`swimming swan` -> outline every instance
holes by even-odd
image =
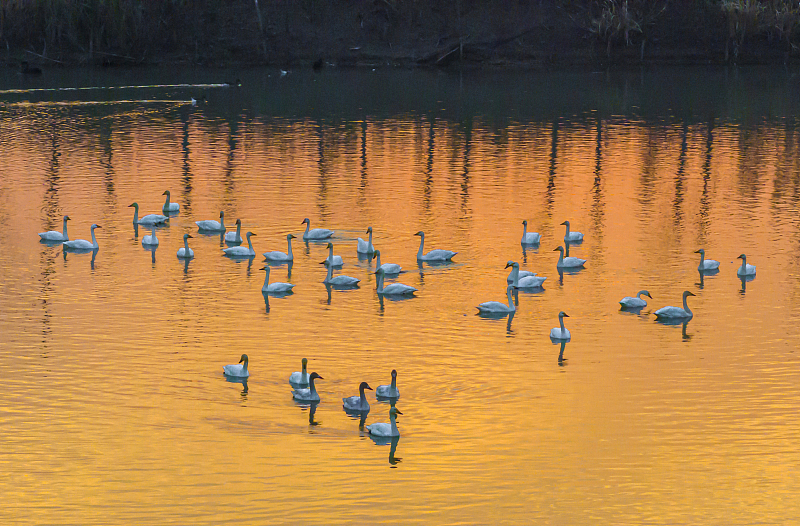
[[[184,247],[179,248],[177,252],[177,258],[185,258],[187,259],[195,257],[194,256],[193,250],[189,248],[188,243],[188,239],[194,237],[187,233],[183,235],[184,243]]]
[[[420,231],[415,234],[420,236],[420,244],[417,256],[417,261],[431,261],[438,262],[449,261],[458,253],[447,250],[438,249],[432,250],[426,254],[423,254],[424,242],[424,231]]]
[[[400,436],[396,423],[396,415],[403,415],[396,407],[392,406],[389,411],[390,421],[389,423],[377,423],[366,426],[367,431],[372,435],[384,437],[395,437]]]
[[[523,233],[521,241],[522,244],[538,244],[541,237],[539,233],[533,232],[527,233],[527,220],[525,220],[521,223],[524,225],[523,229]]]
[[[262,287],[262,292],[269,292],[273,293],[286,292],[291,292],[294,285],[289,283],[277,282],[269,284],[270,268],[268,265],[260,269],[266,272],[264,284]]]
[[[366,254],[373,254],[375,251],[372,241],[373,230],[371,226],[366,231],[369,235],[368,241],[366,241],[361,238],[357,238],[357,253]]]
[[[570,232],[570,221],[565,221],[561,225],[566,225],[566,232],[564,238],[564,242],[579,242],[583,240],[583,234],[579,232]]]
[[[379,385],[375,391],[377,397],[388,398],[399,398],[400,394],[398,389],[396,385],[397,371],[393,369],[391,372],[392,381],[391,379],[391,385]]]
[[[70,249],[85,250],[91,250],[99,248],[95,235],[95,229],[101,227],[95,223],[90,226],[92,242],[80,239],[71,241],[64,241],[63,246]]]
[[[291,240],[297,237],[292,234],[288,234],[287,237],[288,253],[284,253],[279,251],[264,252],[263,255],[266,260],[280,262],[289,262],[293,261],[292,245]]]
[[[411,286],[399,283],[392,283],[385,287],[384,286],[385,271],[382,269],[378,269],[377,273],[377,278],[376,293],[384,295],[411,295],[418,290]]]
[[[389,263],[381,264],[381,255],[380,250],[374,250],[373,257],[377,259],[377,266],[376,273],[378,269],[382,269],[385,274],[399,274],[401,271],[401,266],[397,264]]]
[[[366,398],[365,389],[373,390],[372,389],[367,382],[361,382],[359,386],[359,396],[354,396],[343,398],[343,408],[347,411],[352,411],[367,412],[370,410],[370,406]]]
[[[159,241],[156,235],[156,225],[152,223],[151,228],[151,235],[147,235],[143,237],[142,241],[142,245],[155,246],[159,246]]]
[[[555,251],[559,251],[560,255],[557,264],[557,268],[579,268],[584,266],[586,260],[575,257],[564,257],[564,248],[560,246],[553,250]]]
[[[751,265],[746,263],[746,254],[742,254],[736,258],[738,259],[742,259],[742,264],[737,271],[737,276],[750,276],[756,274],[756,265]]]
[[[166,195],[166,199],[165,203],[162,208],[162,212],[166,214],[172,212],[179,212],[180,205],[178,203],[170,202],[170,191],[166,190],[162,195]]]
[[[43,241],[52,241],[61,242],[69,240],[67,229],[67,221],[71,219],[66,214],[63,218],[63,232],[53,231],[49,231],[38,234]]]
[[[329,256],[321,263],[327,266],[340,267],[343,265],[343,260],[341,256],[333,256],[333,247],[332,243],[328,243],[327,247],[329,250]]]
[[[696,296],[689,291],[683,291],[683,308],[669,306],[659,309],[654,313],[658,319],[679,319],[684,318],[689,319],[693,317],[693,313],[689,308],[687,302],[687,296]]]
[[[303,235],[303,240],[322,240],[330,238],[334,233],[334,231],[327,229],[321,229],[319,228],[310,230],[310,222],[308,218],[305,218],[301,224],[307,224],[306,229]]]
[[[148,214],[143,217],[140,220],[138,216],[139,212],[139,204],[135,202],[128,206],[135,208],[133,222],[135,224],[149,225],[152,224],[162,224],[166,222],[169,218],[163,215],[155,214]]]
[[[307,358],[303,358],[301,362],[302,364],[302,370],[298,372],[294,372],[290,375],[289,382],[292,384],[300,386],[308,385],[309,380],[309,376],[307,372]]]
[[[701,271],[715,270],[719,268],[720,262],[713,260],[709,259],[705,259],[705,253],[704,249],[700,249],[694,252],[701,255],[700,263],[697,270]]]
[[[509,276],[514,287],[520,289],[541,288],[544,282],[548,278],[538,276],[534,273],[526,271],[527,275],[523,276],[521,271],[519,269],[519,264],[510,260],[505,267],[507,268],[511,266],[512,270]]]
[[[530,271],[524,270],[518,270],[518,278],[522,278],[530,276],[536,276],[537,274]],[[513,283],[514,277],[514,270],[512,267],[512,271],[509,274],[507,278],[507,282]],[[509,260],[506,268],[513,265],[514,263],[513,261]]]
[[[508,306],[502,302],[492,301],[481,303],[477,308],[480,313],[510,313],[515,312],[516,308],[513,303],[512,297],[513,285],[509,285],[507,289]]]
[[[327,274],[325,280],[322,282],[333,286],[353,286],[357,285],[360,279],[352,277],[341,275],[334,277],[332,277],[333,266],[327,266]],[[328,247],[332,252],[332,243],[328,243]]]
[[[224,224],[224,211],[220,211],[219,215],[220,219],[219,221],[213,220],[203,220],[195,222],[198,227],[199,231],[210,232],[223,232],[227,229]]]
[[[308,377],[308,388],[300,388],[293,390],[292,394],[295,400],[309,402],[319,402],[320,398],[316,390],[314,381],[317,379],[325,379],[313,371]]]
[[[255,257],[255,252],[252,246],[251,237],[257,235],[251,232],[247,232],[246,236],[248,244],[248,247],[246,248],[242,246],[236,246],[222,249],[225,255],[232,257]]]
[[[551,329],[550,334],[551,339],[563,340],[567,340],[571,339],[571,335],[569,331],[565,328],[563,318],[566,317],[570,317],[564,312],[562,311],[558,313],[560,327],[558,327]]]
[[[241,220],[237,219],[235,223],[236,225],[236,232],[226,232],[224,239],[225,241],[231,243],[242,243],[241,230]]]
[[[238,364],[227,365],[223,366],[223,371],[225,375],[235,377],[249,377],[248,364],[248,358],[247,354],[242,354],[240,360]]]
[[[647,305],[647,302],[641,298],[642,295],[646,295],[652,299],[652,297],[647,290],[642,290],[637,293],[636,297],[631,297],[627,296],[620,300],[620,305],[624,308],[641,308]]]

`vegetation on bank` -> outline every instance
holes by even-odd
[[[212,66],[256,64],[385,64],[446,66],[457,63],[540,65],[675,62],[679,63],[782,62],[800,59],[800,4],[795,0],[296,0],[6,0],[0,4],[0,41],[7,63],[127,65],[161,63],[182,63]]]

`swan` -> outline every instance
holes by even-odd
[[[372,435],[386,437],[395,437],[400,436],[396,423],[396,415],[403,415],[396,407],[392,406],[389,411],[390,421],[389,423],[377,423],[366,426],[367,431]]]
[[[178,249],[177,254],[177,258],[187,258],[185,259],[193,258],[194,256],[193,250],[189,248],[188,243],[188,239],[194,237],[187,233],[183,235],[184,243],[184,247]]]
[[[564,242],[579,242],[583,240],[583,234],[579,232],[570,232],[570,221],[565,221],[561,225],[566,225],[566,232],[564,238]]]
[[[642,290],[637,293],[635,297],[626,296],[618,303],[624,308],[641,308],[646,306],[647,302],[641,298],[642,295],[646,295],[652,299],[652,297],[647,290]]]
[[[255,252],[252,246],[251,237],[257,235],[251,232],[247,232],[246,237],[248,244],[248,248],[241,246],[236,246],[222,249],[225,255],[232,257],[255,257]]]
[[[388,398],[399,398],[400,394],[398,389],[396,385],[397,371],[393,369],[391,372],[392,381],[391,379],[391,385],[382,385],[378,386],[375,392],[377,397]]]
[[[147,235],[143,237],[142,241],[142,245],[159,246],[159,241],[156,235],[156,225],[152,223],[151,228],[151,235]]]
[[[162,212],[166,214],[172,212],[179,212],[180,206],[178,203],[170,202],[170,191],[166,190],[162,195],[166,195],[166,199],[165,203],[162,208]]]
[[[375,250],[372,257],[377,258],[377,269],[382,269],[385,274],[399,274],[401,271],[401,266],[397,264],[389,263],[381,264],[381,257],[380,250]]]
[[[372,242],[373,230],[371,226],[366,231],[369,235],[368,241],[366,241],[361,238],[357,238],[357,253],[366,254],[374,254],[375,250]]]
[[[223,371],[225,375],[235,377],[249,377],[248,364],[249,360],[247,354],[242,354],[240,360],[238,364],[234,364],[228,365],[223,366]]]
[[[99,248],[95,235],[95,229],[101,227],[95,223],[90,226],[92,242],[80,239],[71,241],[66,241],[62,244],[65,248],[82,250],[94,250]]]
[[[157,214],[148,214],[139,219],[138,215],[139,211],[139,204],[135,202],[128,206],[135,208],[133,222],[135,224],[149,225],[152,224],[162,224],[166,222],[169,218],[163,215]]]
[[[687,296],[696,296],[689,291],[684,291],[683,296],[683,308],[669,306],[659,309],[654,313],[658,319],[677,319],[684,318],[689,319],[693,317],[693,313],[689,308],[687,302]]]
[[[704,249],[700,249],[694,252],[701,255],[700,263],[697,270],[701,271],[715,270],[719,268],[720,262],[713,260],[709,259],[705,259],[705,253]]]
[[[737,271],[737,276],[750,276],[756,274],[756,265],[751,265],[746,263],[746,254],[742,254],[736,258],[738,259],[742,259],[742,264]]]
[[[508,305],[496,301],[492,301],[481,303],[477,308],[480,313],[510,313],[515,312],[516,308],[513,303],[512,296],[513,285],[509,285],[507,288]]]
[[[195,222],[198,227],[199,231],[212,232],[223,232],[227,229],[224,224],[224,211],[220,211],[219,215],[220,219],[219,221],[213,220],[203,220]]]
[[[343,398],[343,408],[347,411],[352,411],[367,412],[370,410],[370,406],[366,398],[365,389],[373,390],[372,389],[367,382],[361,382],[359,386],[359,396],[354,396]]]
[[[270,266],[265,266],[260,269],[266,272],[264,284],[262,287],[262,292],[272,292],[276,293],[281,292],[291,292],[294,285],[289,283],[277,282],[270,284],[269,282],[270,270]]]
[[[551,339],[563,340],[567,340],[571,339],[571,335],[569,331],[565,328],[563,318],[566,317],[570,317],[565,312],[561,311],[558,315],[559,319],[560,327],[558,327],[551,329],[550,334]]]
[[[59,241],[61,242],[69,240],[67,229],[67,222],[71,218],[65,214],[63,217],[63,232],[53,231],[49,231],[38,234],[43,241]]]
[[[521,241],[522,244],[538,244],[541,237],[539,233],[533,232],[527,233],[527,219],[522,222],[523,226],[523,233]]]
[[[316,390],[314,381],[317,379],[325,379],[313,371],[308,377],[308,388],[300,388],[293,390],[292,394],[295,400],[310,402],[319,402],[320,398]]]
[[[341,275],[334,277],[332,275],[333,267],[328,265],[327,271],[327,275],[323,283],[335,286],[352,286],[357,285],[360,279],[352,277]],[[332,243],[328,243],[328,247],[332,253],[333,247]]]
[[[522,278],[530,276],[536,276],[536,274],[530,271],[524,270],[518,270],[518,278]],[[507,282],[512,283],[514,279],[514,270],[512,267],[512,271],[509,274],[507,278]],[[508,260],[506,268],[513,265],[514,261]]]
[[[302,364],[302,371],[294,372],[290,375],[289,382],[296,385],[308,385],[309,377],[307,370],[307,358],[303,358],[301,362]]]
[[[426,254],[423,254],[424,240],[424,231],[420,231],[415,234],[420,236],[420,244],[417,256],[417,261],[429,261],[438,262],[449,261],[458,253],[447,250],[438,249],[432,250]]]
[[[328,243],[327,247],[329,250],[329,255],[322,263],[329,267],[333,266],[334,267],[341,267],[343,264],[343,260],[341,256],[333,256],[333,247],[332,243]]]
[[[392,283],[385,287],[384,286],[385,271],[382,269],[378,269],[377,273],[377,281],[376,290],[378,294],[389,295],[411,295],[418,290],[414,287],[399,283]]]
[[[289,262],[293,261],[293,256],[291,240],[297,237],[292,234],[287,234],[288,253],[284,253],[279,251],[275,251],[267,252],[263,253],[264,258],[267,260],[279,262]]]
[[[334,231],[327,229],[314,229],[310,230],[310,222],[308,218],[305,218],[301,224],[307,224],[306,229],[303,235],[303,240],[322,240],[330,238],[334,233]]]
[[[512,270],[509,276],[514,287],[519,289],[522,288],[541,288],[543,283],[548,278],[544,277],[540,277],[533,273],[526,271],[526,275],[522,277],[522,271],[519,270],[519,264],[510,260],[505,267],[507,268],[512,265]]]
[[[226,242],[233,243],[242,243],[241,230],[241,220],[237,219],[235,223],[236,225],[236,232],[227,232],[224,238]]]
[[[558,252],[559,250],[560,254],[557,264],[557,268],[576,268],[583,267],[586,261],[586,260],[575,257],[564,257],[564,248],[560,246],[553,250]]]

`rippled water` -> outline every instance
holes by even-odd
[[[420,71],[294,71],[282,78],[273,70],[238,71],[243,88],[222,88],[216,71],[47,72],[39,79],[0,75],[0,276],[0,447],[2,522],[21,524],[245,524],[387,522],[410,524],[791,523],[800,515],[798,296],[800,178],[798,72],[784,69],[682,70],[629,73],[443,73]],[[300,234],[305,216],[313,226],[335,229],[334,250],[346,260],[341,273],[362,279],[357,291],[325,290],[325,244],[294,242],[294,266],[273,266],[270,279],[295,283],[294,295],[264,299],[261,252],[286,249],[286,233]],[[341,407],[340,398],[356,394],[360,381],[385,385],[398,369],[400,442],[376,444]],[[371,225],[384,261],[403,265],[398,281],[420,289],[412,300],[380,300],[375,291],[374,263],[356,258],[356,240]],[[513,320],[477,317],[476,304],[505,298],[508,259],[547,278],[543,292],[520,292]],[[219,217],[254,232],[255,261],[223,258],[219,236],[198,235],[193,221]],[[161,243],[154,254],[142,248],[128,205],[137,200],[143,213],[159,212],[167,188],[182,211],[157,233]],[[70,239],[89,238],[89,225],[97,222],[98,254],[72,254],[40,243],[36,232],[59,228],[68,213]],[[322,400],[313,413],[292,400],[288,379],[304,356],[323,379],[317,384]],[[587,237],[569,253],[589,260],[584,270],[559,277],[555,265],[566,219]],[[687,326],[657,324],[652,313],[661,306],[679,305],[685,289],[695,316]],[[417,267],[418,229],[426,232],[426,247],[459,251],[452,265]],[[225,381],[221,367],[248,353],[252,375],[247,385]],[[619,312],[618,300],[644,288],[655,298],[639,314]],[[563,351],[547,337],[562,309],[573,338]],[[697,248],[721,263],[719,275],[699,277]],[[756,279],[742,283],[735,273],[743,251],[758,270]],[[371,396],[367,424],[388,421],[388,405]],[[522,219],[543,236],[540,247],[521,247]],[[175,256],[187,232],[196,256],[186,265]],[[100,86],[141,88],[57,90],[51,88]]]

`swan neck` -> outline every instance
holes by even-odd
[[[683,308],[688,314],[692,315],[692,311],[689,309],[687,299],[688,301],[688,297],[689,296],[685,295],[683,297]]]
[[[559,251],[560,256],[559,254],[558,266],[562,266],[564,259],[564,253],[563,251]]]
[[[565,329],[564,321],[562,316],[559,316],[559,321],[562,334],[564,333]]]
[[[62,235],[64,239],[68,239],[67,226],[67,221],[65,218],[63,221],[63,230]]]
[[[393,376],[391,382],[391,388],[393,391],[396,390],[396,376]]]
[[[236,232],[236,236],[240,238],[241,228],[241,223],[238,223],[237,226]]]
[[[391,432],[391,434],[395,436],[400,434],[399,433],[396,423],[396,417],[393,413],[390,418]]]
[[[254,252],[254,251],[250,237],[251,236],[247,236],[249,250],[250,252]]]
[[[138,223],[138,206],[135,206],[134,209],[134,214],[133,223]]]
[[[302,368],[301,370],[303,375],[307,374],[307,366],[306,364],[302,364]]]
[[[184,238],[184,247],[188,255],[189,246],[188,248],[188,238]]]
[[[567,237],[568,239],[570,232],[570,224],[567,222],[565,226],[566,228],[566,232],[565,237]]]
[[[418,252],[417,257],[419,259],[423,256],[424,238],[424,234],[420,234],[420,243]]]
[[[96,247],[98,246],[95,235],[95,229],[91,229],[91,233],[92,241],[93,246]]]
[[[523,238],[525,238],[527,234],[527,225],[525,222],[523,225]]]
[[[742,258],[741,271],[744,272],[746,271],[746,257],[743,256]]]
[[[314,396],[317,392],[315,387],[314,378],[309,378],[309,387],[311,398],[314,398]]]
[[[373,232],[371,231],[369,232],[368,245],[368,250],[372,248],[372,246]]]
[[[264,267],[266,268],[265,273],[264,288],[268,287],[269,278],[270,276],[270,272],[269,267]]]
[[[306,222],[306,227],[304,235],[304,237],[308,237],[307,236],[309,232],[310,226],[310,222]]]
[[[377,268],[380,268],[381,266],[381,258],[380,253],[378,253],[377,258]]]
[[[288,246],[288,255],[289,259],[293,259],[292,244],[292,238],[290,238],[287,240]]]
[[[362,408],[365,402],[366,404],[366,398],[365,391],[364,387],[360,387],[360,401]]]
[[[512,282],[514,287],[518,287],[519,285],[519,267],[515,265],[512,269]]]

